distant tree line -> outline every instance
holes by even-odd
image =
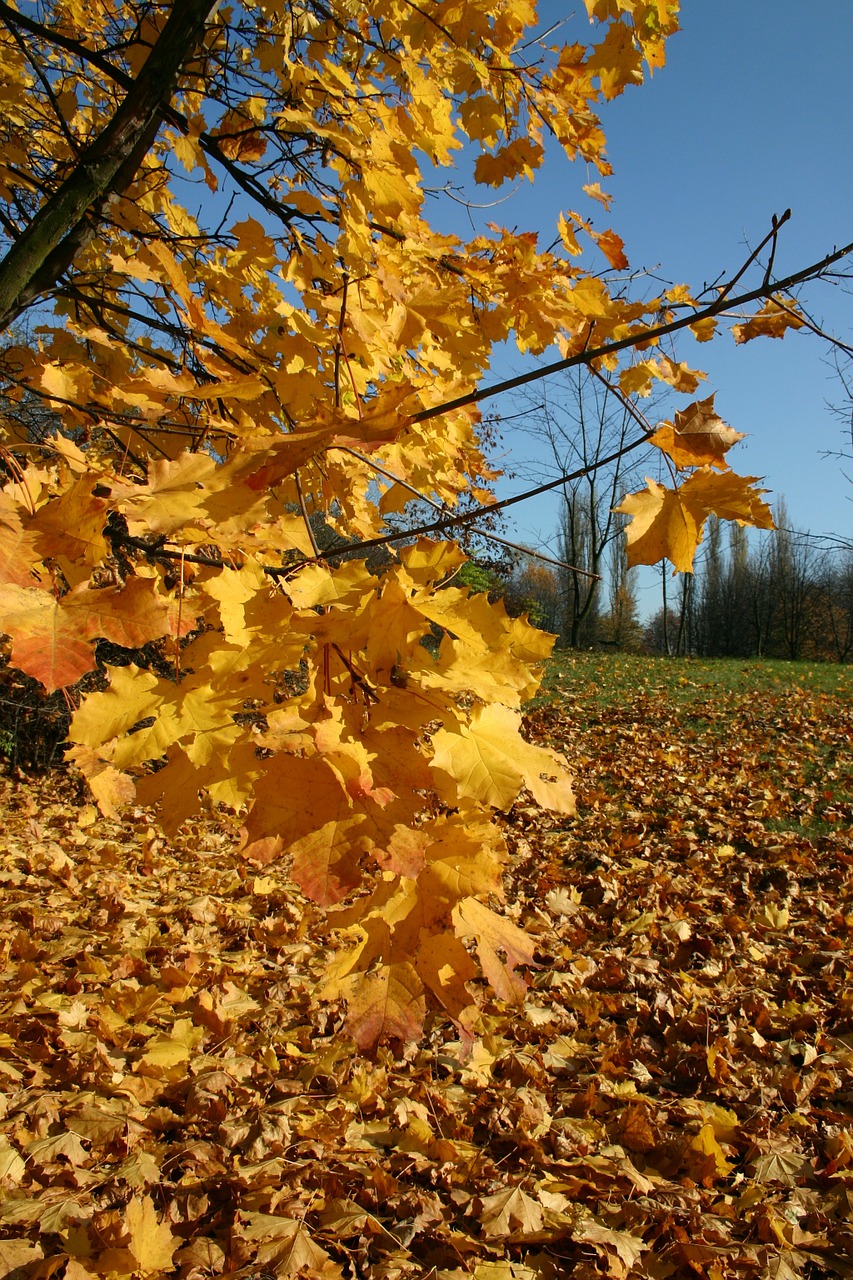
[[[853,661],[853,545],[840,540],[827,542],[791,528],[783,502],[776,512],[778,529],[759,540],[749,540],[745,528],[711,519],[695,573],[673,577],[668,563],[662,567],[662,606],[645,626],[639,622],[634,570],[628,570],[624,536],[609,540],[606,557],[591,553],[591,541],[583,536],[584,511],[565,511],[559,544],[566,564],[558,568],[523,554],[487,569],[477,564],[467,565],[462,577],[474,590],[488,590],[492,598],[501,597],[510,613],[527,613],[535,624],[557,635],[560,648],[617,648],[629,652],[710,657],[757,657],[844,662]]]
[[[639,619],[635,582],[636,571],[628,569],[624,536],[609,538],[605,553],[584,532],[585,512],[567,508],[558,543],[564,561],[562,566],[544,562],[523,551],[500,562],[471,561],[461,572],[456,581],[474,591],[487,591],[492,599],[502,599],[510,615],[526,614],[533,624],[556,635],[558,648],[618,648],[627,652],[641,652],[644,646],[643,628]]]
[[[686,576],[675,590],[675,599],[660,610],[645,630],[646,646],[655,653],[693,653],[699,656],[760,657],[848,662],[853,660],[853,545],[823,542],[789,527],[785,506],[781,503],[776,516],[778,528],[758,543],[748,541],[745,529],[732,525],[725,540],[719,521],[710,522],[703,563],[695,577]]]

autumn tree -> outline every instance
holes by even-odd
[[[595,200],[609,172],[599,108],[662,66],[678,5],[657,0],[585,0],[590,22],[540,33],[533,4],[492,0],[430,5],[298,1],[218,8],[207,0],[116,6],[95,0],[12,5],[0,1],[0,236],[0,316],[10,338],[0,361],[4,487],[0,491],[0,604],[11,664],[53,692],[102,672],[74,712],[68,753],[107,815],[136,796],[174,829],[207,798],[245,813],[244,855],[261,864],[286,851],[298,889],[331,909],[342,941],[324,993],[348,1001],[350,1030],[361,1046],[417,1034],[429,1004],[471,1030],[481,971],[501,999],[521,1000],[532,943],[498,911],[504,843],[492,817],[526,788],[537,803],[568,815],[573,804],[565,760],[521,737],[521,707],[534,691],[551,644],[542,633],[449,581],[465,560],[452,538],[493,508],[477,410],[494,346],[510,338],[533,356],[560,355],[527,377],[583,365],[605,377],[614,399],[695,385],[695,374],[662,352],[660,339],[683,327],[704,341],[734,312],[739,341],[800,326],[788,292],[846,251],[778,280],[759,255],[776,247],[778,222],[740,272],[701,298],[679,285],[641,302],[609,289],[601,268],[626,264],[620,237],[566,208],[549,249],[532,234],[484,224],[466,242],[426,220],[423,174],[466,156],[480,185],[534,179],[549,147],[578,162]],[[739,434],[718,420],[706,398],[623,446],[652,442],[669,458],[674,479],[624,499],[631,559],[689,569],[708,513],[768,525],[771,514],[750,480],[735,476],[723,455]],[[34,432],[15,408],[35,397],[57,420],[55,433]]]

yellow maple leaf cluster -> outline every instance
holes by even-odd
[[[609,288],[599,266],[622,271],[628,260],[619,235],[567,210],[550,249],[533,234],[485,224],[466,241],[437,229],[426,216],[430,175],[467,153],[480,184],[536,177],[549,135],[602,179],[610,173],[598,107],[664,64],[664,42],[677,28],[678,4],[654,0],[590,0],[570,42],[539,34],[532,0],[448,0],[429,14],[405,0],[193,10],[182,58],[169,45],[185,10],[168,5],[137,22],[135,9],[76,3],[42,5],[38,21],[6,12],[0,36],[0,199],[10,251],[0,264],[0,292],[9,318],[39,300],[37,341],[21,326],[1,352],[0,602],[11,662],[51,691],[91,681],[71,724],[71,754],[106,814],[136,795],[174,829],[207,798],[245,813],[245,854],[260,863],[287,855],[297,884],[327,906],[358,895],[331,991],[346,995],[362,1043],[416,1031],[428,999],[471,1027],[473,955],[503,998],[518,999],[527,946],[487,903],[499,902],[502,843],[488,819],[526,789],[538,803],[567,815],[573,806],[565,760],[523,738],[519,708],[534,693],[551,642],[527,624],[452,584],[464,557],[446,541],[403,541],[423,503],[449,518],[467,497],[482,501],[494,476],[480,444],[476,389],[501,341],[537,355],[556,345],[566,358],[602,348],[601,366],[616,370],[625,344],[657,345],[648,327],[690,295],[636,302]],[[702,401],[655,437],[675,466],[698,467],[674,496],[654,485],[622,506],[636,516],[629,537],[633,558],[666,555],[686,569],[708,511],[762,523],[767,508],[721,461],[733,435]],[[618,379],[624,394],[647,394],[655,381],[692,394],[699,374],[652,351]],[[793,321],[777,303],[742,333],[776,332]],[[607,207],[610,197],[589,180],[582,189]],[[37,266],[19,265],[27,246],[41,249]],[[138,129],[140,100],[152,114],[148,131]],[[107,186],[90,185],[110,164]]]

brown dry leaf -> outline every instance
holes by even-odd
[[[606,1251],[614,1251],[628,1271],[635,1267],[643,1256],[651,1247],[640,1238],[630,1232],[610,1229],[600,1223],[585,1219],[576,1229],[576,1236],[597,1246],[603,1246]]]
[[[44,1257],[41,1247],[37,1244],[24,1240],[0,1240],[0,1280],[6,1277],[13,1277],[17,1280],[19,1276],[26,1274],[23,1268],[28,1268],[33,1264]]]
[[[543,1229],[544,1221],[542,1206],[519,1187],[513,1187],[482,1199],[478,1214],[485,1237],[527,1236],[534,1235]]]
[[[675,415],[675,424],[664,422],[651,438],[651,442],[668,455],[679,468],[709,465],[720,470],[728,470],[724,455],[732,445],[745,438],[744,433],[737,432],[720,419],[714,409],[714,395],[704,400],[697,401]]]

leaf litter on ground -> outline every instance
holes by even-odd
[[[616,682],[618,697],[606,698],[607,663],[578,660],[528,719],[529,738],[565,752],[578,775],[578,817],[557,819],[524,802],[501,818],[513,852],[507,874],[509,915],[535,939],[535,958],[523,1004],[488,1003],[472,1045],[437,1018],[423,1042],[361,1058],[340,1031],[342,1009],[317,997],[334,941],[326,918],[293,889],[284,858],[258,872],[237,853],[237,819],[214,812],[165,842],[141,808],[112,823],[101,821],[68,775],[2,784],[3,825],[0,1026],[0,1278],[176,1275],[188,1280],[221,1275],[543,1280],[560,1278],[853,1276],[853,1079],[851,701],[845,684],[781,677],[756,696],[748,678],[722,688],[705,664],[685,664],[681,691],[661,681]]]

